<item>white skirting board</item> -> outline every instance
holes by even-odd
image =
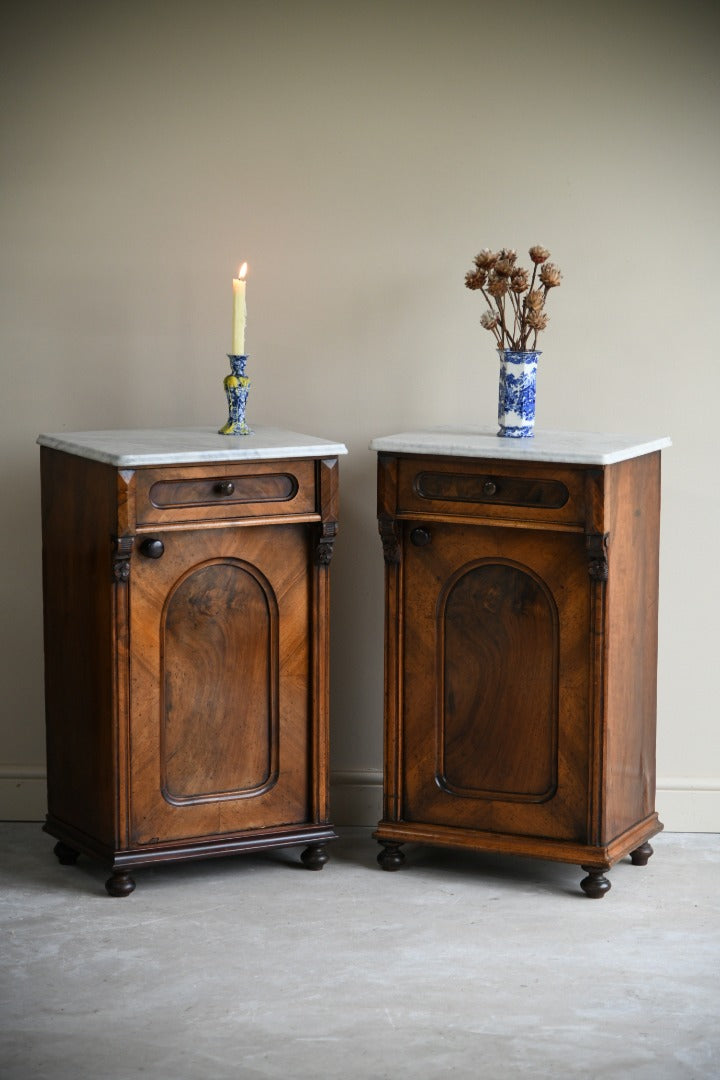
[[[44,820],[47,807],[45,766],[8,765],[0,767],[0,820],[25,821]]]
[[[669,777],[658,778],[656,805],[661,820],[669,832],[720,832],[720,778]],[[378,770],[335,770],[331,775],[331,820],[335,826],[374,827],[382,815],[382,772]],[[28,766],[8,765],[0,767],[0,820],[43,821],[46,810],[45,770],[43,766]]]

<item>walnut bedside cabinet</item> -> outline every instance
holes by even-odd
[[[653,851],[648,841],[662,826],[654,809],[660,452],[671,440],[543,431],[528,439],[499,438],[492,431],[439,429],[376,438],[370,447],[378,453],[378,514],[386,565],[384,816],[375,834],[383,847],[378,859],[384,870],[396,870],[405,859],[399,846],[408,841],[538,857],[579,864],[587,874],[580,884],[587,896],[601,898],[611,885],[604,872],[628,854],[635,865],[645,865]]]
[[[338,456],[347,453],[344,445],[273,428],[257,428],[253,435],[227,438],[207,429],[86,432],[40,435],[41,452],[48,812],[45,830],[59,840],[54,850],[61,863],[74,863],[80,852],[107,862],[112,871],[105,888],[113,896],[127,896],[135,887],[130,871],[155,864],[301,843],[306,867],[320,870],[327,860],[326,842],[336,837],[328,818],[328,573],[337,526]]]

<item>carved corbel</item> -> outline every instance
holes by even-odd
[[[318,566],[328,566],[332,558],[334,547],[334,543],[338,530],[338,524],[334,521],[322,522],[318,529],[315,546],[315,561]]]
[[[113,579],[118,583],[124,583],[128,581],[130,574],[130,560],[134,543],[134,536],[113,537],[112,572]]]
[[[586,546],[589,562],[588,568],[590,577],[593,581],[602,583],[607,581],[609,572],[608,559],[608,552],[609,534],[592,533],[586,535]]]
[[[380,517],[378,524],[379,530],[382,543],[385,562],[389,565],[398,565],[401,561],[401,545],[397,522],[392,518]]]

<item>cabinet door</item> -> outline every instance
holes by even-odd
[[[588,826],[589,738],[589,649],[590,587],[583,535],[569,532],[434,524],[421,531],[405,525],[403,568],[403,601],[404,607],[402,741],[404,786],[401,815],[407,821],[584,841]]]
[[[129,820],[131,846],[179,841],[305,822],[309,812],[309,761],[311,621],[307,525],[278,525],[159,533],[165,548],[160,559],[144,557],[138,537],[130,577],[130,771]]]

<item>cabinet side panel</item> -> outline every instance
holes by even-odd
[[[655,453],[608,467],[606,479],[609,519],[609,542],[607,596],[607,692],[604,740],[604,778],[605,798],[602,816],[603,842],[610,842],[616,835],[654,813],[655,783],[657,644],[660,489],[660,453]]]
[[[311,798],[310,814],[315,823],[329,824],[330,809],[329,803],[330,641],[330,567],[338,525],[339,501],[339,463],[337,458],[328,458],[315,461],[316,477],[317,507],[321,515],[321,523],[315,532],[314,556],[312,562],[311,659],[310,731],[311,749]]]
[[[42,447],[41,456],[47,769],[49,818],[76,828],[103,844],[115,845],[115,808],[113,696],[113,586],[111,572],[112,537],[116,519],[116,472],[112,467]]]
[[[396,821],[402,817],[403,809],[401,803],[403,764],[402,746],[403,742],[403,683],[401,662],[404,624],[403,609],[404,599],[401,568],[402,558],[401,528],[395,518],[398,494],[398,458],[380,452],[378,456],[377,481],[377,506],[379,531],[382,543],[385,566],[384,609],[384,693],[383,820]]]

